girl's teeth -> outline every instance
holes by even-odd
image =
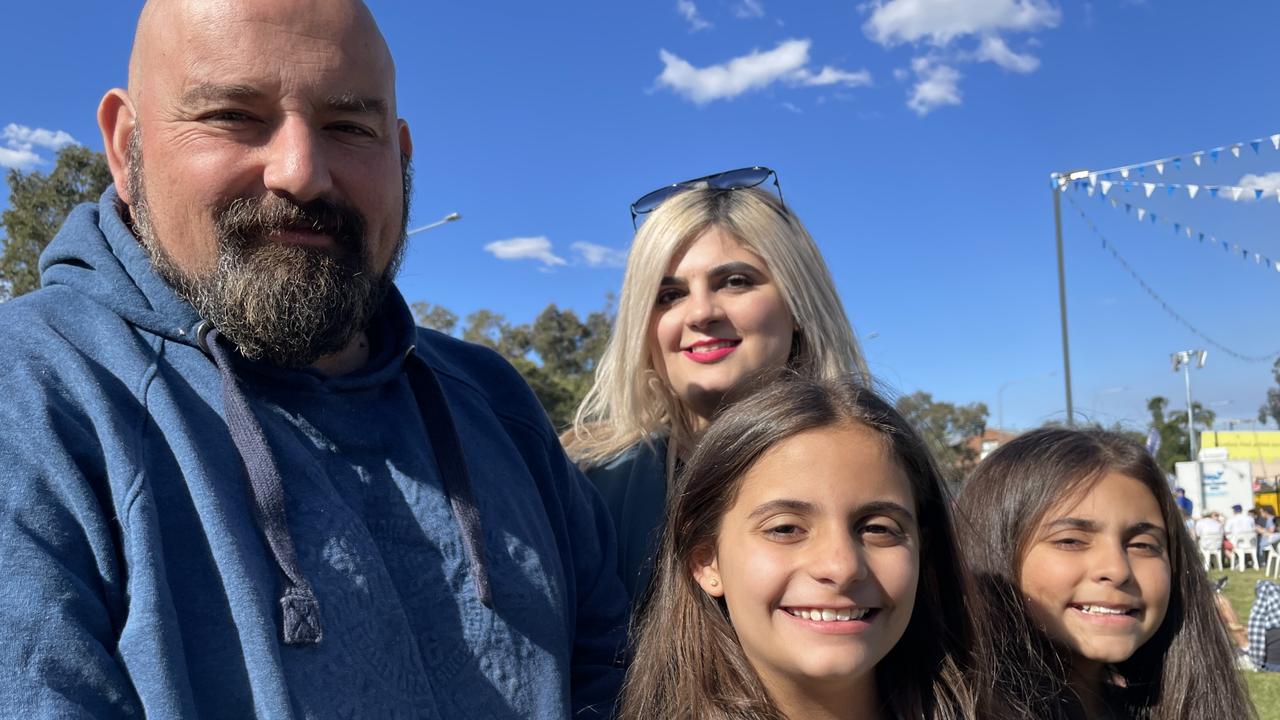
[[[1109,608],[1100,606],[1086,605],[1081,605],[1081,610],[1086,613],[1092,614],[1109,615],[1127,615],[1127,610]]]
[[[856,620],[861,620],[868,614],[869,610],[864,608],[850,609],[837,610],[829,609],[797,609],[787,610],[790,614],[807,620],[821,622],[832,622]]]

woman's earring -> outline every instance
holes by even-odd
[[[713,587],[718,587],[720,583],[718,578],[713,577],[708,580],[708,584]]]

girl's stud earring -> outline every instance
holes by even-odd
[[[719,579],[713,577],[709,579],[708,584],[714,587],[718,587],[720,583]]]

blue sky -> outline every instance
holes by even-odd
[[[1025,428],[1065,416],[1049,172],[1124,166],[1262,138],[1280,132],[1280,94],[1268,89],[1275,69],[1266,61],[1280,7],[1270,2],[1050,2],[1046,0],[895,0],[783,3],[778,0],[683,0],[679,2],[411,3],[371,2],[398,62],[399,105],[415,136],[414,226],[460,211],[463,220],[415,236],[399,282],[407,298],[443,304],[461,315],[485,307],[524,323],[551,302],[589,313],[621,284],[620,258],[633,235],[627,204],[659,185],[720,170],[762,163],[778,170],[787,203],[803,219],[824,252],[876,376],[899,393],[922,389],[954,402],[985,401],[994,423]],[[1268,139],[1260,149],[1146,173],[1130,181],[1269,188],[1261,201],[1222,198],[1113,186],[1104,200],[1075,189],[1067,195],[1166,304],[1204,334],[1243,356],[1266,356],[1280,350],[1280,273],[1185,235],[1182,226],[1278,260],[1280,154]],[[1224,418],[1253,418],[1271,382],[1270,362],[1244,362],[1206,344],[1147,294],[1064,197],[1063,208],[1074,400],[1077,412],[1107,423],[1145,424],[1145,398],[1161,393],[1183,408],[1183,377],[1170,371],[1170,352],[1210,346],[1208,364],[1193,374],[1194,395]],[[0,60],[10,70],[0,114],[0,165],[48,170],[55,147],[70,138],[101,150],[93,111],[106,88],[124,84],[132,27],[140,1],[12,4],[8,7]]]

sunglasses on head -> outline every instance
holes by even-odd
[[[717,173],[671,184],[645,194],[630,205],[633,228],[637,227],[637,217],[653,211],[672,196],[688,190],[706,188],[720,190],[735,190],[760,186],[772,176],[780,201],[783,199],[777,173],[768,167],[754,166]]]

